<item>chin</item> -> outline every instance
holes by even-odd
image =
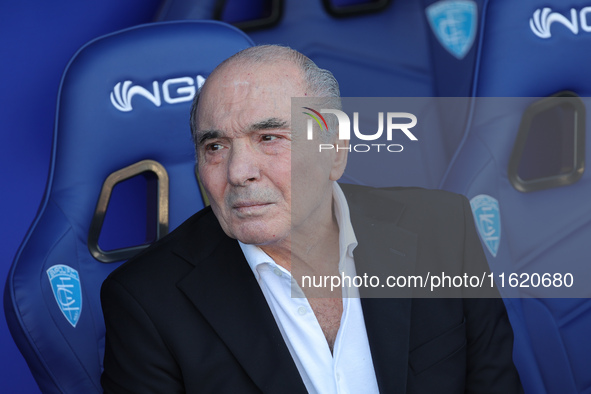
[[[225,232],[231,237],[237,239],[244,244],[263,245],[269,245],[275,243],[280,242],[289,236],[291,227],[276,223],[276,221],[262,220],[253,221],[238,223],[232,226]]]
[[[264,235],[260,234],[250,235],[243,235],[241,234],[235,238],[245,244],[250,244],[259,246],[270,245],[281,241],[284,237],[279,237],[271,235]]]
[[[278,232],[271,231],[267,228],[265,229],[250,229],[247,231],[237,231],[234,237],[240,241],[245,244],[251,244],[260,246],[269,245],[280,242],[285,239],[286,239],[289,233],[284,231],[276,231]]]

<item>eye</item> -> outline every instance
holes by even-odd
[[[216,143],[206,144],[205,149],[206,151],[210,151],[212,152],[217,151],[223,148],[224,147],[220,144]]]
[[[275,135],[271,135],[265,134],[266,135],[262,135],[261,138],[262,141],[272,141],[278,138],[280,138],[279,137]]]

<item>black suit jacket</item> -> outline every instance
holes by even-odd
[[[226,236],[210,209],[206,208],[193,216],[153,247],[114,271],[104,283],[101,294],[107,332],[102,384],[106,393],[202,393],[306,393],[305,388],[258,284],[236,241]],[[502,301],[495,299],[362,298],[362,307],[379,388],[382,393],[514,393],[522,390],[512,361],[513,336]],[[354,253],[358,273],[383,271],[384,259],[397,272],[412,272],[414,268],[430,262],[473,261],[486,265],[467,200],[463,197],[446,192],[399,188],[384,190],[342,185],[349,203],[352,221],[359,244]],[[375,242],[382,234],[390,234],[390,242]]]

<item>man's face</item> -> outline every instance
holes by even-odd
[[[291,97],[303,97],[309,94],[299,69],[289,62],[280,61],[269,65],[248,65],[230,64],[210,77],[201,94],[197,111],[197,149],[199,173],[214,212],[226,234],[247,244],[266,245],[274,244],[287,240],[292,229],[327,217],[331,218],[332,180],[338,179],[342,172],[333,165],[334,155],[320,154],[315,151],[295,148],[303,138],[292,138],[291,123]],[[292,213],[292,191],[298,189],[298,202]]]

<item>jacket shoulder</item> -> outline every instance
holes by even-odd
[[[465,196],[455,193],[438,189],[428,189],[417,187],[396,187],[378,188],[366,186],[347,184],[340,184],[347,199],[354,204],[360,204],[372,207],[378,207],[381,212],[390,204],[398,203],[404,206],[406,210],[414,210],[429,211],[433,213],[440,212],[446,210],[459,211],[463,210],[467,200]]]
[[[222,238],[226,237],[210,207],[206,207],[189,218],[170,233],[160,239],[113,271],[104,282],[115,280],[123,284],[139,283],[143,280],[149,281],[155,278],[163,279],[168,274],[177,275],[183,272],[187,272],[194,266],[190,261],[198,260],[204,256],[208,255]]]

